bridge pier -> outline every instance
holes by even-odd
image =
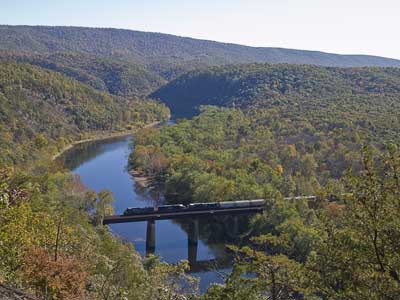
[[[196,265],[197,261],[197,257],[198,245],[196,244],[192,244],[188,243],[188,260],[190,268],[192,268]]]
[[[237,238],[237,237],[239,230],[239,220],[238,216],[234,216],[233,219],[233,228],[232,232],[233,234],[233,238]]]
[[[189,266],[192,268],[196,265],[197,261],[198,239],[199,233],[199,223],[198,219],[195,219],[190,222],[189,226],[188,237],[188,258]]]
[[[155,220],[153,219],[147,221],[146,241],[146,255],[154,254],[155,250]]]
[[[191,224],[190,222],[188,237],[188,244],[191,245],[196,245],[196,247],[198,243],[199,229],[199,222],[197,218],[193,220],[192,220]]]

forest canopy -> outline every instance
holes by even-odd
[[[400,183],[400,69],[382,67],[399,66],[399,61],[369,56],[346,56],[315,52],[269,48],[256,48],[191,39],[162,34],[101,28],[6,26],[1,25],[0,34],[0,283],[28,291],[45,300],[87,299],[228,300],[322,300],[400,299]],[[80,180],[53,160],[53,156],[76,141],[135,132],[134,146],[129,157],[129,168],[150,180],[149,191],[163,192],[167,203],[213,202],[265,198],[265,213],[246,219],[244,229],[237,237],[242,243],[226,246],[236,262],[222,284],[213,284],[203,296],[198,293],[196,280],[187,274],[189,263],[165,264],[155,255],[143,258],[134,250],[135,245],[121,240],[102,224],[105,216],[113,214],[113,195],[108,190],[90,191]],[[144,126],[170,119],[170,109],[177,118],[172,126]],[[315,201],[285,197],[315,194]],[[215,227],[207,225],[200,239],[212,238],[204,236]]]
[[[27,64],[4,62],[0,64],[0,165],[13,165],[29,161],[40,152],[49,152],[53,154],[61,150],[72,141],[83,139],[96,132],[121,131],[134,126],[140,126],[157,120],[161,121],[169,118],[169,111],[165,106],[154,101],[117,97],[104,92],[99,92],[88,86],[60,74]]]
[[[301,114],[309,109],[323,111],[328,110],[327,105],[340,110],[340,106],[347,105],[341,109],[349,114],[360,105],[362,109],[373,114],[382,107],[388,115],[398,107],[400,94],[400,69],[394,68],[332,68],[302,65],[247,64],[216,67],[193,71],[181,76],[162,87],[150,96],[159,99],[168,105],[171,109],[173,114],[179,117],[185,117],[197,114],[201,105],[213,105],[244,108],[251,107],[264,107],[285,106],[286,110],[290,104],[293,109],[301,109]]]
[[[206,300],[259,299],[278,300],[303,299],[361,300],[369,298],[386,300],[399,298],[400,294],[400,260],[397,240],[400,236],[399,211],[400,188],[399,181],[399,144],[398,131],[382,126],[383,131],[378,130],[373,115],[365,120],[368,126],[354,122],[352,114],[344,114],[342,118],[334,118],[334,111],[322,111],[318,114],[302,115],[289,107],[241,109],[237,108],[203,107],[202,113],[190,120],[178,120],[175,125],[142,130],[136,137],[136,146],[130,157],[130,167],[152,179],[154,188],[162,188],[169,203],[213,202],[262,198],[266,200],[264,213],[252,218],[239,239],[246,245],[230,247],[236,258],[233,269],[222,285],[212,285],[204,296]],[[285,199],[284,196],[316,195],[315,201]]]

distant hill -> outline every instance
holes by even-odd
[[[36,151],[42,149],[47,149],[47,145],[62,149],[66,143],[83,138],[91,132],[96,132],[125,129],[127,126],[138,125],[158,119],[163,114],[168,114],[167,110],[162,106],[152,101],[146,101],[113,96],[107,93],[97,91],[90,87],[56,72],[50,71],[28,64],[0,62],[0,165],[21,163],[33,157]]]
[[[64,53],[38,54],[30,52],[4,51],[0,51],[0,60],[7,61],[12,61],[28,63],[61,73],[91,86],[96,89],[107,92],[111,94],[123,96],[145,96],[166,83],[165,80],[154,72],[147,70],[142,66],[134,63],[121,60],[117,58],[105,58],[79,53]]]
[[[202,105],[235,106],[244,107],[272,105],[294,101],[304,107],[308,106],[315,100],[319,100],[316,106],[321,108],[331,102],[339,102],[351,98],[350,102],[362,104],[374,98],[378,101],[382,101],[391,97],[395,99],[395,103],[400,104],[400,68],[342,68],[322,67],[306,65],[293,65],[279,64],[275,65],[263,64],[211,67],[205,70],[189,72],[172,81],[152,94],[151,97],[158,98],[169,106],[174,114],[178,116],[192,116],[198,112],[197,108]]]
[[[381,57],[361,55],[341,55],[312,51],[273,48],[251,47],[183,37],[165,34],[106,28],[60,27],[32,26],[12,26],[2,25],[0,29],[0,49],[4,50],[23,51],[40,53],[75,52],[92,55],[125,59],[144,65],[151,69],[164,73],[164,77],[172,76],[176,69],[188,66],[190,67],[205,64],[211,65],[264,62],[274,63],[307,64],[344,67],[373,66],[387,67],[392,66],[400,66],[400,61]]]

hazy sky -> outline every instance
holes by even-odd
[[[123,28],[166,33],[257,46],[279,47],[317,50],[348,54],[370,54],[396,58],[400,59],[400,0],[246,0],[163,0],[108,0],[0,0],[0,24],[59,25]]]

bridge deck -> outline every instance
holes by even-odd
[[[109,224],[131,222],[138,222],[152,220],[159,220],[174,219],[196,217],[208,216],[227,215],[232,215],[249,214],[262,212],[264,209],[264,207],[257,206],[255,207],[241,207],[221,209],[207,210],[201,210],[164,212],[157,212],[149,214],[131,215],[130,216],[120,215],[109,216],[105,217],[103,223],[104,225]]]

